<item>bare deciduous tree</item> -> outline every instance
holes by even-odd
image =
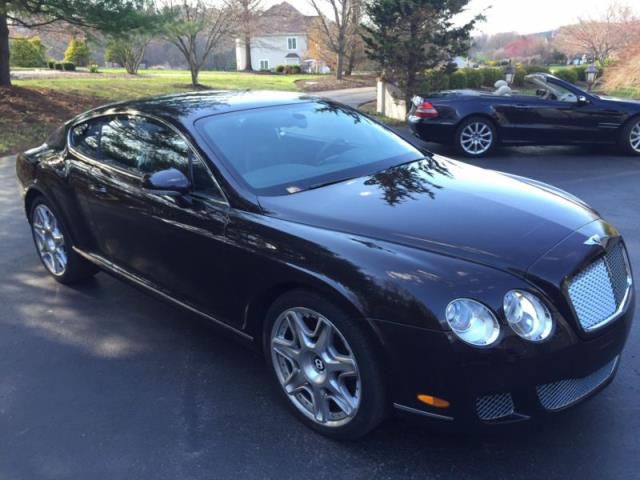
[[[361,0],[309,0],[319,16],[320,27],[328,48],[336,55],[336,79],[341,80],[343,77],[344,63],[350,41],[352,40],[358,27],[360,14],[353,14],[361,9]],[[332,12],[330,17],[324,14],[325,9]]]
[[[203,0],[177,0],[168,2],[164,9],[169,9],[171,20],[164,26],[164,38],[175,46],[181,53],[187,62],[191,75],[192,85],[197,86],[200,70],[214,49],[224,37],[232,33],[236,25],[236,13],[230,4],[223,0],[218,2]]]
[[[246,62],[244,71],[253,71],[252,65],[251,50],[252,45],[251,40],[255,33],[258,19],[262,10],[262,0],[232,0],[231,4],[235,11],[239,25],[238,29],[241,35],[241,39],[244,45]]]
[[[555,48],[568,55],[583,54],[591,54],[595,60],[604,63],[612,56],[622,51],[638,39],[638,32],[640,32],[640,19],[634,16],[632,9],[625,5],[614,3],[609,6],[604,16],[598,19],[580,19],[577,24],[567,26],[560,29],[554,40]]]

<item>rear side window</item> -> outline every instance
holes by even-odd
[[[80,152],[92,158],[99,158],[100,135],[103,121],[100,119],[95,119],[78,125],[72,128],[70,137],[71,139],[71,145]]]

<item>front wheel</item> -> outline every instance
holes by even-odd
[[[494,147],[497,139],[496,130],[493,124],[490,120],[479,117],[473,117],[463,121],[457,130],[455,137],[455,148],[462,154],[468,157],[475,158],[483,157],[491,151]]]
[[[338,308],[311,292],[294,291],[276,301],[269,311],[265,331],[265,350],[266,358],[285,400],[299,418],[310,427],[324,435],[338,439],[348,439],[360,437],[376,427],[384,418],[387,408],[386,396],[380,369],[370,341],[364,330]]]
[[[640,156],[640,118],[635,118],[624,127],[621,133],[620,140],[620,146],[625,153],[633,155]]]

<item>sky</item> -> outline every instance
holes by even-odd
[[[478,33],[482,32],[490,34],[514,31],[523,34],[541,32],[555,29],[561,26],[577,22],[578,18],[597,18],[603,14],[609,4],[608,0],[470,0],[467,15],[471,16],[484,11],[487,20],[478,26]],[[314,14],[315,11],[308,0],[287,0],[304,14]],[[262,0],[266,8],[283,0]],[[626,5],[633,5],[639,0],[628,0]],[[321,4],[324,0],[318,0]],[[639,6],[636,10],[640,10]]]

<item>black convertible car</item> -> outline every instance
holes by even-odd
[[[531,144],[547,145],[594,144],[617,145],[623,152],[634,155],[640,155],[640,102],[596,95],[585,91],[552,75],[540,73],[525,76],[526,86],[522,91],[512,91],[508,88],[499,88],[494,93],[469,90],[455,90],[442,92],[423,97],[414,97],[408,119],[412,131],[423,140],[454,145],[459,152],[469,157],[480,157],[489,153],[498,144],[524,145]]]
[[[295,94],[209,92],[168,96],[111,105],[88,112],[59,127],[44,144],[17,157],[17,172],[37,251],[47,271],[60,283],[80,282],[103,270],[197,314],[262,351],[282,397],[305,423],[325,435],[343,439],[363,435],[379,424],[393,408],[422,417],[478,425],[505,423],[551,414],[569,407],[599,391],[614,377],[632,320],[633,304],[632,276],[624,242],[616,229],[580,200],[549,185],[473,167],[424,152],[357,111],[329,101]]]

